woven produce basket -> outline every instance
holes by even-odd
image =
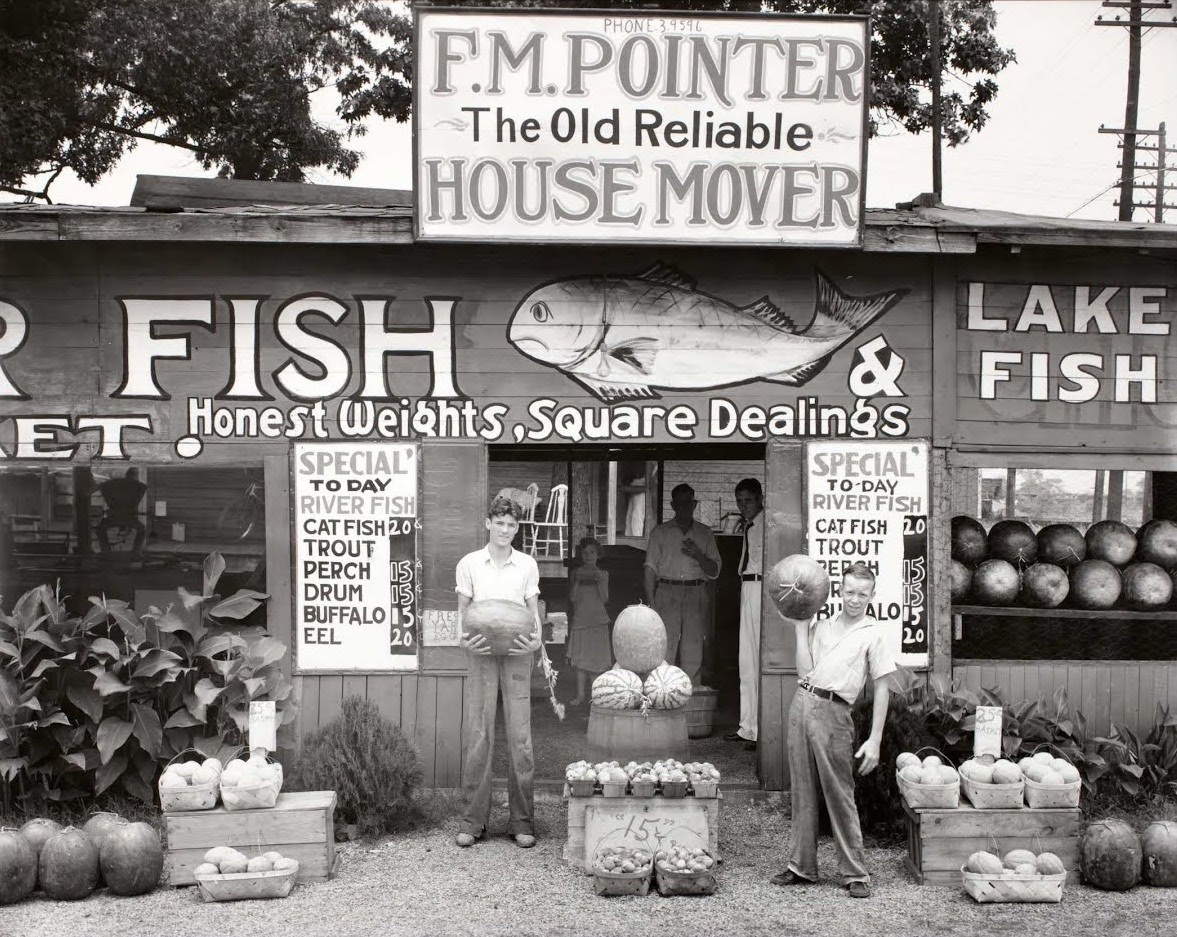
[[[682,781],[665,781],[661,782],[661,788],[663,796],[670,798],[681,798],[686,796],[689,782],[684,780]]]
[[[952,809],[959,806],[960,794],[960,782],[933,785],[923,784],[914,784],[904,779],[897,770],[896,775],[897,786],[908,805],[914,809]],[[929,746],[917,750],[916,755],[926,751],[937,754],[944,764],[956,767],[941,751]]]
[[[692,782],[692,788],[694,796],[698,798],[715,798],[718,793],[718,781],[712,780]]]
[[[162,811],[166,813],[207,810],[215,807],[218,799],[219,776],[216,780],[199,785],[189,785],[183,788],[165,788],[157,786]],[[209,758],[195,748],[188,748],[181,751],[169,761],[165,769],[175,763],[191,760],[188,756],[195,755],[202,764]]]
[[[298,869],[296,863],[294,868],[278,871],[220,874],[196,874],[195,878],[203,899],[208,902],[258,899],[284,898],[290,894],[296,884]]]
[[[581,778],[578,778],[567,781],[570,791],[571,796],[584,797],[592,796],[595,790],[596,781],[592,779]]]
[[[963,794],[976,809],[1017,809],[1023,806],[1024,786],[1022,781],[1010,784],[992,784],[975,781],[962,774],[960,784]]]
[[[1028,807],[1035,808],[1078,808],[1082,784],[1081,780],[1068,783],[1062,786],[1055,785],[1047,786],[1034,781],[1029,778],[1024,778],[1025,800]]]
[[[654,796],[657,782],[651,779],[645,780],[631,780],[630,785],[633,796],[638,797],[650,797]]]
[[[652,862],[643,871],[630,873],[604,870],[600,865],[597,857],[595,857],[592,866],[595,894],[601,896],[648,895],[652,873]]]
[[[654,873],[657,889],[662,896],[695,895],[710,895],[714,893],[717,885],[716,866],[713,865],[711,869],[694,871],[666,870],[660,868],[656,861]]]
[[[1008,870],[997,876],[967,871],[962,865],[962,888],[979,903],[1061,903],[1063,889],[1067,876],[1066,872],[1050,875],[1017,875]]]
[[[276,782],[266,782],[245,786],[226,786],[222,784],[220,790],[223,805],[227,810],[244,809],[268,809],[275,806],[283,781],[282,765],[268,754],[266,760],[278,767],[278,778]]]
[[[605,781],[601,783],[603,796],[611,798],[625,797],[629,781]]]

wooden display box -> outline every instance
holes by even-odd
[[[998,850],[1001,856],[1015,848],[1028,849],[1036,853],[1051,852],[1057,854],[1067,871],[1078,870],[1081,811],[1077,808],[1053,809],[1020,808],[979,810],[963,801],[959,807],[952,809],[914,809],[904,804],[907,821],[908,843],[907,867],[918,884],[961,886],[961,868],[973,852]]]
[[[658,848],[676,845],[705,847],[713,858],[719,863],[718,836],[720,798],[666,798],[662,796],[636,797],[631,795],[622,798],[588,797],[565,797],[568,807],[568,835],[563,852],[563,859],[574,868],[592,875],[592,859],[597,849],[606,846],[626,846],[647,848],[652,852]]]
[[[230,811],[221,806],[211,810],[163,813],[168,846],[166,867],[169,883],[174,886],[195,885],[194,871],[210,847],[224,845],[232,847],[251,857],[273,849],[299,862],[297,882],[326,881],[334,875],[336,859],[333,814],[336,798],[335,791],[280,793],[274,808]]]

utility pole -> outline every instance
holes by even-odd
[[[1129,48],[1128,77],[1124,127],[1118,130],[1100,131],[1122,133],[1122,154],[1119,198],[1116,203],[1119,207],[1119,220],[1130,221],[1135,207],[1134,192],[1134,174],[1136,170],[1136,138],[1141,132],[1138,127],[1138,118],[1142,27],[1177,27],[1177,17],[1169,22],[1143,19],[1143,10],[1172,9],[1171,0],[1129,0],[1125,3],[1114,0],[1104,0],[1102,7],[1128,10],[1128,21],[1123,23],[1118,15],[1111,21],[1104,20],[1102,16],[1097,17],[1095,24],[1105,26],[1127,26],[1129,33]]]
[[[942,200],[943,189],[942,182],[942,153],[941,134],[942,130],[941,107],[941,67],[940,44],[940,12],[937,0],[928,0],[928,22],[932,104],[932,185],[933,195],[938,205]]]
[[[1177,191],[1177,185],[1166,184],[1167,156],[1177,156],[1177,148],[1166,146],[1166,124],[1162,121],[1157,130],[1136,129],[1136,137],[1157,138],[1157,146],[1138,143],[1135,148],[1136,153],[1156,154],[1156,163],[1137,163],[1134,167],[1127,163],[1126,157],[1117,166],[1123,170],[1126,166],[1131,168],[1131,176],[1134,181],[1139,171],[1154,173],[1154,182],[1132,182],[1133,190],[1151,191],[1152,197],[1151,205],[1148,200],[1134,200],[1134,207],[1153,208],[1153,221],[1163,223],[1165,209],[1177,210],[1177,204],[1166,202],[1167,193]],[[1122,137],[1125,133],[1125,128],[1106,128],[1101,125],[1099,133],[1114,133]],[[1118,199],[1113,204],[1122,205],[1122,199]],[[1123,150],[1124,146],[1122,141],[1119,145]]]

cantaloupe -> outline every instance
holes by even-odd
[[[1056,854],[1049,852],[1044,852],[1037,855],[1036,865],[1039,873],[1045,875],[1052,875],[1064,873],[1066,870],[1061,860]]]
[[[967,870],[974,873],[990,875],[1000,875],[1004,867],[1001,859],[994,854],[984,851],[979,851],[971,854],[966,863]]]
[[[1036,864],[1036,855],[1032,852],[1026,849],[1019,848],[1008,851],[1003,858],[1003,864],[1005,868],[1015,869],[1018,865],[1025,863],[1032,864]]]

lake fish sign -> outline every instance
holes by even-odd
[[[468,10],[416,8],[414,158],[417,238],[424,240],[461,240],[668,243],[694,242],[851,247],[861,244],[870,41],[865,17],[511,11],[481,8]]]
[[[545,283],[526,296],[515,310],[508,327],[508,339],[519,352],[540,363],[564,372],[604,401],[660,397],[656,390],[684,391],[715,389],[762,379],[799,387],[821,370],[835,351],[894,306],[908,290],[894,290],[857,298],[844,293],[819,271],[816,275],[816,304],[810,323],[802,330],[766,296],[742,308],[698,289],[694,280],[672,267],[661,263],[633,276],[585,276]]]

